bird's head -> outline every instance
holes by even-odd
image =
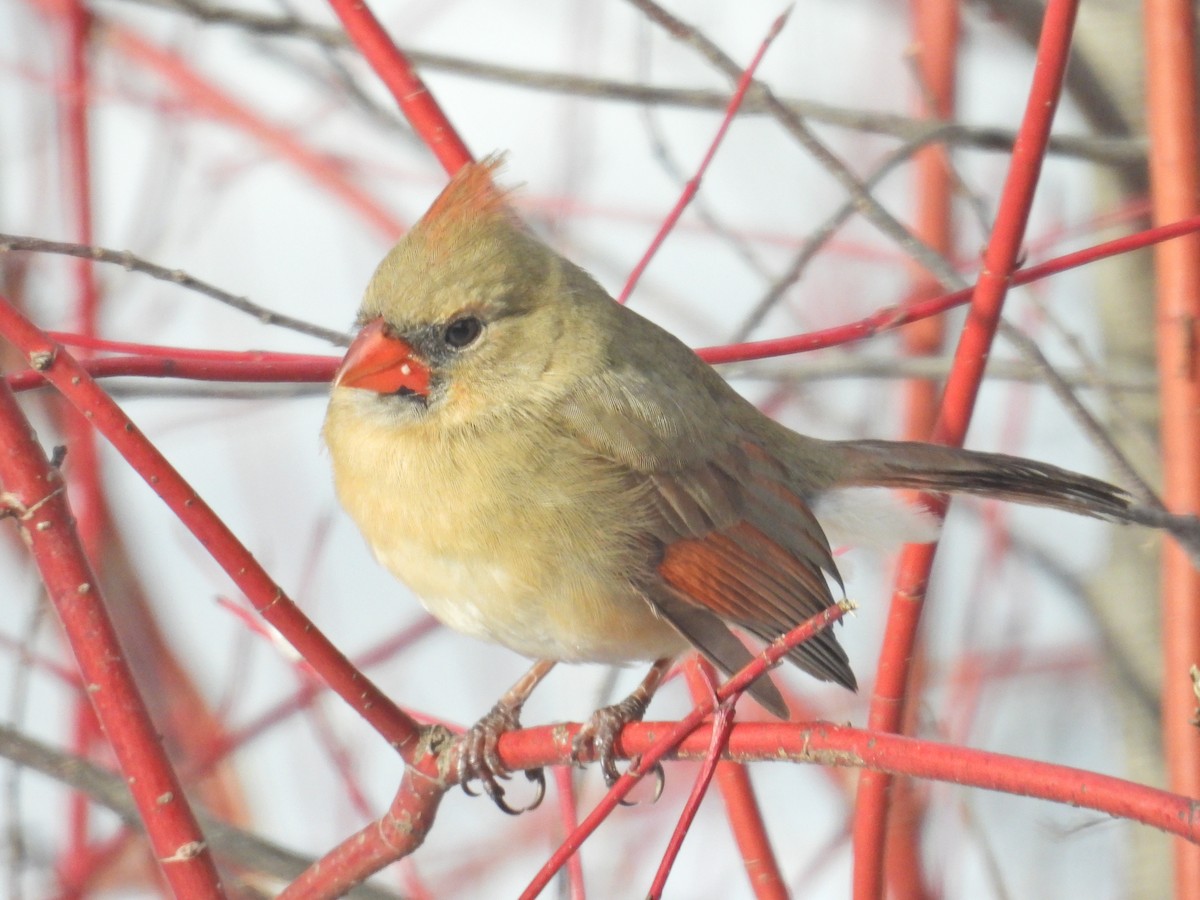
[[[361,413],[399,424],[437,418],[441,424],[478,423],[482,417],[528,407],[542,397],[558,394],[590,354],[571,324],[582,296],[599,290],[589,278],[525,230],[509,206],[507,196],[492,180],[499,161],[495,158],[462,168],[422,218],[380,263],[369,284],[359,313],[360,328],[334,380],[333,402],[354,404]]]

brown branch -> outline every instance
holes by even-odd
[[[673,106],[722,112],[728,103],[729,91],[654,86],[557,72],[547,72],[404,48],[413,63],[426,69],[496,82],[519,88],[638,104]],[[935,131],[944,142],[998,152],[1010,152],[1016,135],[1011,129],[977,126],[841,107],[800,98],[779,98],[792,113],[825,124],[912,141],[926,142],[925,134]],[[294,15],[268,15],[192,0],[124,0],[186,14],[204,23],[235,27],[259,36],[301,38],[330,48],[351,48],[344,32],[335,27],[321,25]],[[1053,136],[1048,149],[1051,153],[1115,166],[1144,165],[1147,145],[1142,137]],[[763,97],[749,95],[741,110],[741,115],[768,115],[773,111]]]
[[[781,383],[796,383],[847,378],[872,379],[943,379],[948,373],[952,361],[949,355],[918,357],[871,356],[853,353],[825,352],[813,358],[802,357],[783,361],[772,359],[721,365],[717,367],[727,379],[766,380]],[[1114,393],[1148,394],[1156,391],[1157,381],[1153,374],[1127,370],[1107,372],[1108,377],[1097,380],[1090,369],[1060,369],[1059,374],[1070,387],[1087,390],[1103,390]],[[1026,362],[993,358],[989,360],[987,374],[990,380],[1002,380],[1039,384],[1043,382],[1041,369]]]
[[[324,340],[336,346],[349,346],[349,335],[323,327],[270,309],[240,296],[234,295],[178,269],[171,269],[145,260],[128,251],[118,251],[96,246],[47,240],[30,236],[0,233],[0,255],[15,251],[62,255],[120,266],[128,271],[136,271],[196,292],[253,317],[263,324],[281,327]]]
[[[86,795],[93,801],[117,814],[127,826],[142,831],[143,827],[126,784],[121,777],[82,758],[56,749],[24,735],[0,723],[0,756],[21,767],[35,771]],[[196,813],[212,852],[225,863],[290,882],[312,864],[313,859],[286,849],[253,833],[226,824],[198,807]],[[396,894],[369,886],[360,886],[348,895],[365,900],[395,900]]]
[[[748,339],[770,312],[782,299],[788,289],[798,281],[809,264],[820,250],[860,207],[855,196],[851,196],[814,231],[796,253],[788,267],[768,288],[736,330],[729,343],[740,343]],[[932,134],[917,140],[910,141],[894,149],[861,183],[863,189],[869,192],[897,167],[908,160],[923,147],[938,140],[938,135]],[[949,283],[957,288],[963,281],[959,275]]]
[[[870,189],[808,126],[802,117],[779,100],[767,85],[756,80],[745,96],[760,99],[771,115],[826,171],[853,199],[856,211],[894,242],[916,262],[947,287],[956,285],[962,279],[951,265],[935,250],[922,241],[872,195]],[[742,76],[742,68],[712,41],[697,29],[677,18],[652,0],[626,0],[679,41],[692,47],[715,68],[735,82]]]

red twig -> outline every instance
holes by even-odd
[[[1200,801],[1138,783],[1081,769],[960,746],[820,722],[806,723],[741,723],[734,726],[729,739],[728,757],[741,761],[805,762],[888,772],[1051,801],[1129,819],[1200,844]],[[580,726],[551,725],[505,734],[500,741],[501,754],[506,764],[519,769],[562,763]],[[669,740],[674,740],[682,722],[634,723],[622,730],[618,748],[623,756],[644,756]],[[676,745],[671,758],[701,760],[708,751],[709,733],[701,728]]]
[[[221,381],[262,382],[329,382],[341,361],[338,357],[253,351],[218,351],[110,341],[71,335],[69,340],[99,351],[138,347],[143,355],[79,360],[93,377],[114,377],[124,375]],[[864,340],[929,316],[938,315],[970,300],[971,288],[942,296],[883,309],[868,317],[836,327],[778,339],[697,349],[697,354],[711,364],[721,364],[800,353]],[[1112,240],[1014,272],[1010,283],[1022,285],[1105,258],[1200,232],[1200,215]],[[38,372],[29,370],[6,376],[13,390],[21,391],[43,386],[44,380]]]
[[[202,351],[183,358],[172,358],[158,355],[111,357],[76,361],[93,378],[131,376],[223,382],[264,383],[325,383],[331,381],[341,359],[330,357],[254,352],[225,355],[218,351]],[[45,387],[46,381],[39,372],[31,369],[7,376],[6,381],[15,392]]]
[[[89,842],[90,806],[82,792],[72,792],[67,809],[67,843],[56,864],[56,875],[61,885],[61,900],[71,900],[84,896],[98,864],[102,866],[111,860],[115,852],[128,845],[133,831],[124,827],[109,840],[97,846]],[[95,709],[91,703],[76,703],[74,707],[71,737],[72,751],[83,756],[94,750],[102,739],[102,729],[97,718]]]
[[[708,148],[695,174],[688,180],[680,197],[660,226],[650,245],[632,271],[617,298],[617,302],[624,304],[634,289],[643,273],[698,191],[704,176],[744,100],[746,93],[753,83],[754,75],[771,44],[783,28],[791,11],[790,7],[775,19],[750,63],[739,78],[717,131]]]
[[[842,618],[850,605],[838,605],[819,613],[772,643],[752,662],[727,681],[709,698],[697,703],[689,714],[675,724],[671,731],[642,753],[579,826],[547,861],[522,894],[523,898],[535,898],[570,856],[577,852],[582,843],[616,807],[644,775],[685,740],[719,704],[738,696],[755,680],[781,659],[789,650]],[[507,765],[510,758],[505,751],[506,742],[516,738],[516,734],[505,734],[500,739],[499,750]],[[623,739],[630,726],[627,726],[617,744],[618,751],[629,754]],[[559,759],[570,758],[570,743],[559,748]],[[566,735],[570,728],[557,733]]]
[[[730,828],[740,852],[749,882],[757,900],[785,900],[788,892],[775,855],[770,845],[760,808],[751,785],[748,770],[742,764],[723,760],[717,765],[716,774],[719,789],[722,795]],[[711,693],[715,671],[706,660],[695,656],[685,668],[689,689],[694,702],[702,702]]]
[[[1157,248],[1157,341],[1161,402],[1161,434],[1166,506],[1175,513],[1200,513],[1200,239],[1195,236]],[[1159,222],[1196,214],[1200,205],[1200,156],[1195,75],[1196,60],[1194,8],[1182,0],[1149,0],[1145,5],[1148,121],[1151,139],[1150,166],[1154,220]],[[1200,662],[1200,574],[1177,544],[1168,540],[1163,546],[1162,591],[1163,652],[1162,726],[1170,783],[1174,791],[1200,798],[1200,731],[1191,722],[1195,701],[1187,671]],[[1178,900],[1200,899],[1200,848],[1175,842],[1175,895]]]
[[[123,827],[106,839],[88,842],[85,834],[79,838],[73,838],[71,852],[62,854],[62,860],[57,868],[58,890],[55,900],[86,900],[93,892],[94,883],[102,878],[105,871],[115,867],[124,854],[129,853],[137,833],[127,827]],[[81,819],[82,824],[86,824],[86,820]],[[81,794],[82,798],[86,801],[86,796]]]
[[[279,900],[330,900],[341,896],[386,865],[415,851],[423,842],[433,823],[447,784],[438,779],[432,757],[410,760],[388,813],[348,838],[306,870],[279,895]]]
[[[912,61],[917,83],[918,113],[925,118],[953,121],[959,23],[958,0],[909,1],[915,41]],[[916,900],[924,896],[924,865],[920,845],[924,809],[911,781],[900,779],[893,786],[893,813],[885,840],[885,855],[865,863],[881,868],[875,879],[885,878],[894,900]],[[916,182],[914,234],[941,255],[952,260],[955,256],[953,204],[954,185],[949,154],[944,144],[923,147],[912,160]],[[937,418],[939,382],[932,379],[912,379],[906,383],[904,438],[910,440],[929,440]],[[944,319],[932,316],[902,330],[905,352],[911,356],[930,356],[940,353],[944,342]],[[941,294],[941,283],[923,267],[915,264],[910,265],[913,281],[912,297],[919,300]],[[923,675],[926,670],[924,646],[915,643],[906,692],[909,697],[919,697],[923,689]],[[913,732],[915,704],[909,704],[902,731]]]
[[[933,439],[960,447],[964,440],[1001,311],[1018,257],[1067,63],[1077,0],[1049,0],[1043,21],[1032,85],[1000,200],[996,221],[984,255],[983,265],[944,394]],[[937,543],[906,546],[898,567],[897,588],[891,604],[868,721],[872,731],[897,732],[903,720],[910,666],[923,599]],[[884,858],[891,780],[886,774],[866,773],[860,782],[854,825],[854,895],[857,900],[874,900],[883,896],[883,868],[878,861]]]
[[[731,363],[798,353],[855,342],[948,310],[962,304],[973,296],[977,286],[932,299],[906,303],[900,306],[883,309],[858,321],[796,336],[706,348],[696,351],[709,363]],[[1084,250],[1064,255],[1045,263],[1014,271],[1009,278],[1009,285],[1018,286],[1095,261],[1163,242],[1200,231],[1200,215],[1098,244]]]
[[[165,878],[179,897],[222,897],[220,883],[213,861],[178,780],[158,740],[158,733],[146,710],[109,619],[100,590],[74,528],[59,473],[51,466],[8,386],[0,385],[0,481],[4,487],[0,507],[13,517],[39,569],[49,597],[57,613],[88,688],[88,694],[126,778]]]
[[[61,163],[71,229],[76,242],[91,244],[93,237],[89,115],[91,85],[88,59],[92,18],[80,0],[70,0],[61,10],[66,36],[66,83],[58,104],[62,137]],[[78,519],[75,529],[90,560],[102,560],[104,537],[100,529],[105,501],[99,473],[99,463],[93,436],[81,418],[68,408],[61,424],[76,461],[68,476]],[[62,853],[62,867],[84,873],[99,857],[89,852],[91,803],[82,793],[75,792],[69,797],[70,840]],[[100,298],[93,267],[81,258],[72,264],[75,285],[74,308],[77,329],[87,336],[95,333]],[[81,703],[76,706],[75,752],[86,758],[101,738],[88,705]]]
[[[99,338],[91,335],[54,331],[46,331],[51,338],[67,346],[83,348],[100,352],[150,356],[168,359],[190,359],[206,361],[221,360],[241,360],[250,361],[267,358],[278,361],[318,359],[330,359],[334,357],[318,357],[306,354],[270,353],[259,350],[216,350],[209,348],[192,348]]]
[[[356,765],[357,759],[352,749],[340,734],[322,705],[314,704],[309,710],[308,720],[321,747],[325,751],[332,769],[340,782],[342,795],[355,815],[362,819],[370,819],[374,814],[375,810]],[[316,681],[304,668],[297,668],[296,673],[298,682],[303,685]]]
[[[725,702],[718,706],[713,719],[709,747],[680,816],[671,836],[648,893],[648,898],[660,898],[665,888],[666,881],[703,800],[722,757],[734,719],[734,706],[732,702]]]
[[[276,725],[306,708],[329,686],[322,681],[304,680],[293,694],[248,722],[222,736],[222,740],[212,744],[204,755],[194,760],[195,771],[188,774],[203,775],[235,749],[242,748],[267,732]],[[388,638],[377,646],[368,650],[353,660],[354,667],[362,671],[366,671],[397,653],[441,626],[428,615],[416,624]]]
[[[392,94],[409,123],[434,154],[448,174],[452,175],[474,158],[405,55],[396,46],[363,0],[329,0],[330,5],[343,23],[348,35]]]
[[[1200,801],[1094,772],[953,745],[828,724],[742,723],[731,729],[727,756],[740,761],[788,761],[863,768],[1048,800],[1127,818],[1200,843]],[[418,847],[426,835],[437,803],[446,784],[437,779],[430,758],[419,758],[408,770],[390,814],[348,839],[288,891],[286,897],[332,897]],[[678,723],[637,723],[624,728],[617,746],[622,756],[641,756],[640,761],[582,824],[588,835],[642,774],[674,747],[674,758],[703,759],[709,751],[710,734],[695,731],[715,705],[709,701]],[[551,725],[504,734],[498,749],[506,765],[516,770],[564,764],[580,726]],[[757,673],[787,651],[778,641],[753,665],[722,687],[715,698],[718,703],[747,684]],[[586,834],[577,834],[552,857],[523,896],[532,897],[544,887],[565,858],[576,851]],[[448,771],[455,769],[452,757],[441,760]],[[318,877],[323,870],[330,880]]]
[[[77,693],[83,691],[83,684],[77,671],[69,666],[49,657],[35,653],[27,644],[6,635],[0,634],[0,647],[15,657],[19,657],[21,665],[30,667],[60,682],[60,686],[70,692]]]
[[[356,669],[293,603],[226,526],[108,396],[94,382],[80,363],[25,319],[7,299],[0,296],[0,333],[18,347],[41,374],[102,433],[202,544],[256,608],[354,709],[407,758],[414,750],[420,727]]]
[[[910,0],[909,7],[915,37],[914,66],[917,75],[918,111],[921,116],[948,122],[953,119],[958,30],[958,3],[953,0],[926,2]],[[913,159],[916,188],[916,208],[912,232],[930,247],[948,258],[954,258],[953,221],[953,183],[949,155],[944,145],[931,145],[920,149]],[[905,438],[912,440],[927,440],[932,432],[937,410],[937,382],[930,380],[911,380],[907,386]],[[930,318],[902,331],[905,353],[915,356],[928,356],[940,352],[944,339],[942,320]],[[930,298],[942,293],[940,282],[924,268],[915,264],[911,265],[914,299]]]
[[[741,856],[752,891],[758,900],[786,900],[790,895],[755,799],[747,765],[722,759],[717,768],[717,781],[725,803],[730,826]]]
[[[64,11],[68,41],[66,89],[62,97],[61,108],[64,150],[63,169],[71,209],[76,242],[88,245],[92,244],[92,200],[89,128],[90,82],[87,56],[92,23],[91,14],[80,0],[71,0]],[[95,334],[99,297],[93,267],[85,260],[77,260],[74,265],[77,292],[76,319],[78,330],[85,334]]]
[[[564,836],[573,832],[579,823],[577,798],[575,788],[572,768],[567,766],[555,766],[552,771],[558,798],[558,813]],[[567,861],[567,874],[571,900],[585,900],[586,895],[582,864],[579,854],[575,854]]]

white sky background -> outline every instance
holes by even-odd
[[[178,268],[274,309],[333,327],[349,327],[364,283],[389,244],[351,211],[246,135],[183,107],[158,77],[107,48],[101,38],[95,54],[95,242]],[[350,656],[421,617],[420,607],[373,560],[334,500],[319,435],[324,396],[226,400],[143,396],[173,383],[125,383],[124,408],[305,609]],[[949,525],[926,622],[935,681],[921,711],[928,735],[1107,772],[1120,772],[1116,723],[1105,706],[1100,664],[1003,678],[986,687],[976,708],[949,708],[935,668],[966,653],[1026,648],[1026,661],[1091,653],[1094,634],[1078,604],[1017,558],[976,582],[986,561],[977,504],[965,504]],[[653,156],[642,107],[567,97],[427,71],[425,80],[477,155],[507,148],[506,184],[523,184],[523,206],[539,231],[616,293],[682,189]],[[405,221],[414,221],[445,182],[441,169],[416,141],[373,124],[327,86],[327,62],[301,41],[259,41],[124,0],[103,0],[95,9],[176,50],[208,77],[314,148],[344,158],[356,181]],[[458,2],[376,3],[392,34],[406,46],[534,68],[634,81],[646,59],[653,84],[728,89],[726,80],[621,2]],[[1009,896],[1120,896],[1125,827],[1086,812],[939,785],[934,790],[925,854],[947,897],[1000,897],[985,868],[993,853]],[[177,650],[212,703],[231,696],[230,722],[245,722],[296,686],[289,667],[214,601],[237,591],[134,473],[105,448],[108,494]],[[777,93],[852,107],[907,114],[914,92],[905,56],[910,40],[904,3],[801,2],[760,69]],[[23,2],[0,4],[0,230],[67,239],[53,111],[55,29]],[[735,123],[700,196],[727,226],[743,235],[772,274],[843,200],[843,193],[773,122],[757,117]],[[239,755],[239,769],[263,834],[297,850],[318,854],[362,825],[308,723],[297,717]],[[514,896],[557,843],[554,802],[517,821],[454,791],[414,864],[437,896]],[[650,267],[631,303],[694,345],[723,343],[765,290],[766,282],[689,213]],[[210,348],[334,352],[315,340],[268,327],[169,285],[110,267],[101,269],[103,337]],[[813,766],[754,766],[775,849],[794,889],[805,897],[845,897],[849,885],[850,845],[835,842],[848,808]],[[903,258],[873,227],[854,219],[755,336],[777,336],[848,321],[903,300],[908,284]],[[527,663],[510,652],[441,630],[396,661],[369,673],[402,704],[466,724],[484,712]],[[619,811],[584,849],[590,897],[644,894],[695,770],[672,764],[661,802]],[[999,383],[984,390],[968,445],[1016,452],[1102,475],[1100,459],[1046,391]],[[1033,57],[1001,27],[967,11],[962,49],[960,117],[974,123],[1017,127]],[[844,379],[801,386],[778,413],[789,425],[827,437],[896,436],[902,417],[898,382]],[[714,789],[676,864],[667,896],[751,896]],[[889,561],[851,550],[849,592],[862,608],[840,631],[862,683],[869,687],[889,597]],[[1010,510],[1012,527],[1078,573],[1100,563],[1112,529],[1047,511]],[[781,6],[755,1],[674,5],[740,63],[748,62]],[[336,723],[376,813],[392,798],[401,766],[368,727],[330,696],[321,705]],[[1087,166],[1052,160],[1046,168],[1030,234],[1082,225],[1093,215]],[[606,671],[580,666],[555,672],[526,709],[528,725],[587,716]],[[23,556],[9,540],[0,547],[0,635],[20,639],[38,593]],[[43,862],[60,842],[63,795],[36,775],[23,779],[20,819]],[[663,109],[652,114],[673,156],[691,174],[720,120],[715,113]],[[66,263],[40,258],[26,288],[40,326],[63,328],[71,284]],[[67,743],[66,699],[56,681],[34,673],[22,728],[59,746]],[[1037,289],[1070,326],[1094,345],[1089,274],[1061,275]],[[1006,161],[1001,155],[961,151],[954,156],[964,179],[993,212]],[[867,699],[778,670],[835,720],[864,725]],[[821,127],[818,132],[863,175],[895,145],[892,140]],[[903,219],[910,209],[911,172],[901,168],[876,194]],[[676,716],[687,708],[684,685],[675,681],[651,707],[652,718]],[[0,650],[0,716],[10,717],[15,659]],[[959,250],[969,260],[984,239],[964,205]],[[580,776],[583,812],[600,795],[601,776],[592,769]],[[884,358],[899,352],[890,335],[847,351]],[[734,382],[751,398],[764,399],[775,386],[759,377]],[[1070,134],[1085,130],[1067,102],[1055,127]],[[316,21],[333,21],[323,4],[307,0],[294,8]],[[41,652],[63,658],[52,625],[36,641]],[[389,102],[362,65],[351,66],[379,101]],[[1014,322],[1034,322],[1021,296],[1010,307]],[[1058,340],[1045,340],[1055,361],[1075,365]],[[33,897],[48,884],[34,871],[25,884]],[[631,669],[619,677],[622,692],[641,676]],[[245,7],[278,13],[266,0]]]

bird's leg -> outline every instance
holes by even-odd
[[[537,795],[529,805],[515,810],[504,801],[505,792],[498,780],[510,777],[511,772],[504,764],[497,751],[499,737],[506,732],[518,729],[520,712],[528,697],[555,665],[554,661],[538,660],[463,737],[458,766],[458,777],[467,794],[476,795],[469,787],[469,781],[479,779],[484,791],[502,811],[514,815],[533,809],[540,804],[545,791],[545,777],[542,769],[525,770],[526,777],[538,785]]]
[[[642,721],[651,699],[673,662],[670,657],[655,661],[649,672],[633,692],[619,703],[599,709],[589,719],[575,737],[572,747],[572,758],[576,763],[590,750],[594,751],[608,787],[612,787],[620,776],[615,763],[615,743],[623,727],[628,723]],[[661,791],[662,771],[658,767],[659,791]]]

